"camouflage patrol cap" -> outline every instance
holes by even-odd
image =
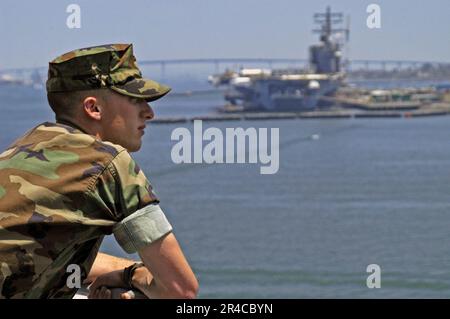
[[[169,87],[143,77],[136,63],[136,59],[133,53],[133,48],[132,44],[111,44],[79,49],[66,53],[56,58],[49,63],[48,79],[46,83],[47,92],[66,92],[105,88],[109,88],[119,93],[127,96],[145,99],[147,101],[153,101],[162,97],[170,91]]]

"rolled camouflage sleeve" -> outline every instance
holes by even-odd
[[[172,228],[165,215],[159,206],[160,205],[148,205],[125,218],[125,219],[121,221],[114,227],[113,232],[116,239],[120,246],[128,253],[135,253],[147,245],[150,244],[159,239],[172,230]]]
[[[121,151],[113,160],[99,177],[95,187],[92,191],[93,195],[101,205],[106,212],[117,222],[113,228],[112,231],[120,246],[128,253],[135,253],[147,245],[152,243],[172,231],[172,227],[160,207],[158,199],[145,175],[127,151]]]

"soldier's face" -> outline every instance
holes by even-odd
[[[102,139],[122,146],[130,152],[138,151],[141,147],[146,121],[150,120],[154,117],[154,113],[151,107],[145,100],[132,98],[113,92],[112,91],[106,100],[106,105],[105,110],[102,115],[103,129],[103,135]]]

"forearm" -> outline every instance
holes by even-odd
[[[138,287],[148,298],[175,298],[179,299],[190,298],[195,298],[198,292],[198,282],[181,249],[173,233],[170,233],[165,236],[140,250],[139,253],[141,259],[145,264],[147,269],[151,269],[154,279],[150,282],[147,278],[146,287]]]
[[[98,253],[93,265],[84,283],[89,284],[93,282],[97,277],[103,274],[118,270],[122,270],[127,267],[133,264],[135,261],[123,258],[117,257],[103,253]]]
[[[143,293],[147,298],[152,299],[162,299],[177,298],[180,296],[176,296],[169,292],[169,290],[164,287],[156,281],[152,275],[146,267],[143,267],[136,270],[132,282],[133,287],[134,287]]]
[[[151,283],[145,286],[141,286],[137,287],[147,298],[152,299],[179,299],[175,296],[169,293],[169,291],[160,285],[157,284],[155,280],[152,280]]]

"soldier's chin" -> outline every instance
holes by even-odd
[[[137,143],[129,143],[129,145],[125,146],[124,146],[128,151],[129,152],[135,152],[139,151],[142,145],[142,142],[140,141]]]

